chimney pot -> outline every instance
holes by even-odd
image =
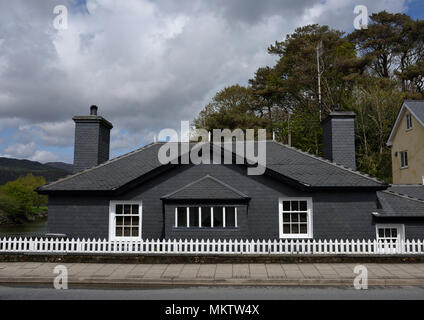
[[[90,115],[95,116],[97,116],[98,107],[96,105],[92,105],[90,108]]]

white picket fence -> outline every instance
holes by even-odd
[[[10,238],[1,238],[0,243],[0,253],[14,253],[75,254],[153,254],[218,255],[294,255],[298,254],[305,255],[387,255],[394,254],[417,255],[424,254],[424,240],[410,240],[394,242],[388,242],[373,240],[284,240],[163,240],[114,241],[95,239]]]

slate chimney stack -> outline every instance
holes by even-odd
[[[105,162],[109,160],[110,142],[110,131],[113,127],[113,125],[102,117],[97,115],[98,107],[94,105],[90,107],[90,115],[84,116],[77,116],[73,117],[75,124],[75,138],[73,171],[78,172]]]
[[[356,170],[355,136],[355,112],[333,111],[329,115],[322,123],[323,127],[323,154],[324,158],[343,166]]]

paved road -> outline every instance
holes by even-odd
[[[409,287],[373,288],[359,291],[352,288],[334,288],[328,287],[322,288],[266,287],[201,287],[177,289],[115,290],[91,289],[80,289],[58,290],[46,288],[8,287],[0,286],[0,300],[15,300],[19,299],[38,300],[48,299],[59,300],[87,300],[91,299],[98,300],[118,299],[119,300],[311,300],[309,299],[318,300],[337,299],[344,300],[374,300],[378,299],[405,300],[424,300],[424,287]]]

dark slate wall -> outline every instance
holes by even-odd
[[[375,192],[335,192],[333,193],[318,193],[313,196],[314,206],[314,238],[319,239],[331,238],[332,239],[375,239],[375,226],[373,223],[372,212],[376,210],[377,202]]]
[[[353,116],[330,116],[323,124],[323,156],[327,159],[341,165],[343,165],[349,168],[356,169],[355,137],[355,125]]]
[[[375,192],[322,192],[312,194],[301,192],[266,176],[247,176],[245,168],[229,165],[202,165],[198,166],[182,166],[166,173],[114,199],[100,197],[82,196],[74,197],[50,196],[49,203],[49,212],[48,233],[62,233],[72,237],[96,237],[108,238],[109,210],[109,200],[141,200],[143,204],[142,231],[143,238],[192,238],[196,237],[209,238],[223,238],[274,239],[279,237],[278,214],[279,197],[313,197],[313,231],[315,239],[375,239],[375,226],[373,222],[371,213],[376,210],[376,197]],[[246,208],[241,207],[238,214],[240,228],[236,230],[206,230],[201,235],[199,230],[177,230],[173,229],[175,205],[167,204],[165,209],[160,197],[170,193],[206,175],[210,174],[251,197],[249,204]],[[414,233],[421,233],[416,227]]]
[[[332,124],[330,120],[331,119],[326,119],[323,123],[322,125],[323,129],[323,157],[328,160],[333,161],[332,148]]]
[[[99,127],[99,135],[98,140],[99,138],[98,147],[98,156],[97,160],[99,164],[103,163],[109,160],[110,152],[110,129],[104,125],[100,124]]]
[[[98,154],[97,148],[99,139],[99,124],[91,123],[78,123],[78,121],[75,125],[75,137],[74,160],[74,172],[78,172],[85,169],[93,166],[97,164]]]
[[[71,237],[90,238],[108,238],[109,213],[109,199],[98,197],[70,196],[66,197],[60,196],[53,196],[49,195],[49,208],[47,228],[47,233],[60,234],[64,234]]]
[[[419,240],[423,240],[424,238],[424,220],[422,219],[420,220],[410,221],[406,221],[405,226],[405,234],[406,238]]]
[[[78,172],[102,163],[109,160],[110,129],[99,121],[85,122],[78,122],[77,119],[75,130],[74,166],[74,172]]]

